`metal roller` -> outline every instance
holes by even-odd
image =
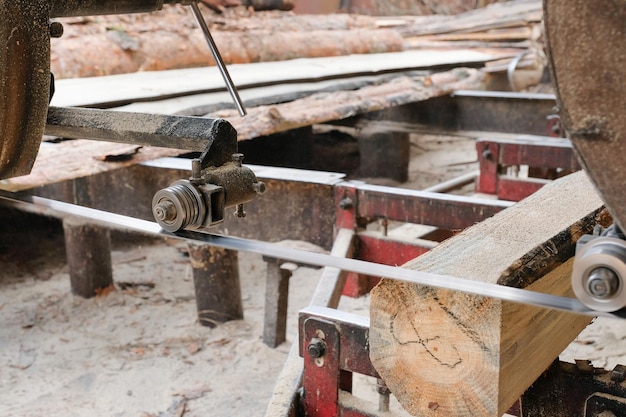
[[[626,277],[626,244],[624,240],[612,237],[599,237],[583,245],[577,253],[574,263],[572,277],[572,287],[576,296],[583,304],[597,311],[612,312],[626,307],[626,291],[624,278]]]
[[[175,182],[168,187],[158,191],[153,198],[152,204],[153,214],[158,224],[165,230],[169,232],[174,232],[184,229],[198,229],[203,225],[206,215],[210,208],[207,209],[206,203],[200,191],[188,180],[180,180]]]

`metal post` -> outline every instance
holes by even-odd
[[[197,307],[199,321],[203,326],[214,327],[221,323],[233,320],[243,319],[243,311],[238,264],[238,255],[236,251],[214,247],[204,244],[189,243],[188,247],[193,273]]]
[[[361,162],[359,172],[361,176],[378,178],[382,177],[392,179],[396,181],[403,182],[408,181],[408,170],[410,155],[410,138],[408,132],[401,132],[378,129],[374,126],[362,130],[358,138],[360,158]]]
[[[97,295],[98,291],[113,285],[110,240],[110,234],[109,230],[83,219],[72,217],[67,217],[63,221],[67,261],[69,270],[72,293],[87,298]]]
[[[266,284],[265,307],[263,341],[268,346],[274,348],[286,341],[286,330],[289,284],[289,280],[296,265],[291,263],[284,263],[281,260],[266,258],[267,268]]]

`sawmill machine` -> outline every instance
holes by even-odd
[[[48,106],[54,92],[54,77],[50,70],[50,38],[63,36],[63,24],[50,19],[63,17],[150,12],[160,10],[164,4],[180,4],[188,6],[201,29],[240,114],[245,116],[245,110],[207,26],[196,1],[188,0],[90,0],[86,1],[46,0],[1,0],[0,6],[0,179],[26,175],[31,172],[43,135],[48,133],[59,137],[103,140],[197,151],[200,155],[191,162],[192,178],[177,181],[155,194],[153,202],[153,214],[163,229],[170,231],[207,228],[223,222],[225,207],[237,207],[235,214],[240,217],[246,215],[242,205],[264,191],[264,184],[258,181],[250,169],[242,165],[243,155],[238,153],[237,133],[227,120],[202,118],[116,112],[96,109],[59,108]]]
[[[245,111],[193,0],[0,0],[0,179],[30,174],[44,134],[73,138],[95,139],[175,148],[199,152],[199,156],[191,162],[191,178],[183,179],[156,193],[152,203],[152,211],[159,226],[169,232],[203,230],[223,221],[225,207],[237,206],[236,215],[244,216],[243,205],[263,191],[264,186],[243,163],[237,148],[237,133],[227,120],[117,112],[98,109],[57,108],[48,106],[54,91],[54,80],[50,73],[50,37],[62,36],[62,26],[50,19],[61,17],[157,11],[165,4],[189,5],[204,32],[240,113]],[[626,246],[623,232],[626,221],[625,163],[626,119],[623,101],[626,96],[626,0],[544,0],[544,16],[550,65],[562,122],[570,137],[582,165],[614,218],[613,226],[579,240],[572,276],[572,289],[589,313],[619,312],[623,318],[626,305]],[[286,259],[363,273],[380,272],[381,276],[524,303],[559,308],[557,304],[541,301],[559,298],[539,297],[529,291],[510,289],[506,291],[486,284],[477,288],[493,290],[487,293],[454,279],[442,282],[398,268],[382,267],[375,269],[369,264],[352,260],[337,261],[333,256],[301,254],[284,250],[274,253],[274,246],[258,245],[206,235],[205,242],[239,250],[251,250],[258,247],[263,254],[274,254],[276,259]],[[583,310],[569,308],[567,303],[562,309],[578,312]]]
[[[242,205],[264,189],[253,173],[241,164],[242,156],[237,153],[237,133],[226,120],[186,117],[114,113],[90,109],[56,108],[47,106],[54,92],[54,79],[50,72],[50,37],[62,37],[62,25],[50,19],[62,17],[149,12],[161,9],[165,3],[189,5],[205,36],[234,101],[243,116],[245,111],[196,3],[191,0],[16,0],[0,0],[0,174],[0,179],[30,174],[44,133],[73,138],[97,139],[200,151],[200,157],[192,161],[192,178],[178,181],[155,194],[152,210],[157,222],[166,230],[173,232],[182,229],[203,229],[223,221],[225,207],[236,206],[238,216],[244,216]],[[615,218],[615,225],[609,232],[581,241],[571,284],[579,299],[592,308],[601,311],[616,311],[626,306],[626,253],[621,224],[626,222],[626,193],[621,192],[625,177],[623,144],[626,128],[622,99],[626,96],[624,65],[626,22],[625,2],[620,0],[585,1],[545,0],[545,19],[552,73],[563,121],[582,164]],[[118,126],[126,118],[134,128],[123,130]]]

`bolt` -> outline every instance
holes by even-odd
[[[246,217],[246,213],[244,209],[244,205],[242,204],[238,204],[235,212],[234,215],[239,218],[244,218]]]
[[[261,181],[254,183],[253,184],[253,190],[258,194],[263,194],[266,190],[266,184],[263,182],[259,182]]]
[[[390,397],[390,390],[382,379],[378,378],[377,381],[377,391],[379,394],[379,404],[378,411],[385,412],[389,411]]]
[[[619,278],[615,272],[612,269],[604,267],[599,267],[592,270],[587,279],[587,290],[589,294],[599,299],[607,299],[613,296],[617,292],[619,285]]]
[[[202,177],[201,159],[193,159],[192,162],[192,175],[191,180],[200,180]]]
[[[325,342],[321,339],[317,338],[312,338],[307,348],[307,351],[310,357],[314,359],[320,358],[325,355],[326,350],[326,346]]]
[[[64,29],[63,25],[59,22],[54,21],[50,23],[49,27],[50,35],[53,38],[59,38],[63,35],[64,31]]]
[[[616,365],[612,371],[611,372],[611,377],[610,377],[612,381],[620,383],[624,381],[626,378],[626,366],[622,365]]]
[[[236,163],[237,165],[237,166],[241,167],[243,162],[244,155],[241,153],[236,153],[232,155],[232,161]]]
[[[353,204],[354,206],[352,199],[349,197],[344,197],[339,203],[340,208],[344,210],[347,210],[353,208]]]
[[[493,155],[491,151],[488,147],[484,147],[486,148],[482,151],[482,157],[490,161],[493,159]]]
[[[177,211],[175,206],[173,202],[169,200],[163,200],[154,207],[154,215],[156,219],[162,221],[167,221],[165,222],[171,221],[175,219],[177,215]]]

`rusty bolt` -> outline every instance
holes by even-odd
[[[54,21],[50,23],[49,27],[50,35],[53,38],[59,38],[63,35],[64,31],[64,29],[63,25],[59,22]]]
[[[237,166],[241,167],[243,162],[244,156],[242,153],[236,153],[232,155],[232,161],[236,163]]]
[[[155,218],[159,220],[168,222],[174,220],[178,214],[175,206],[173,202],[169,200],[163,200],[157,204],[154,208],[154,212]]]
[[[622,382],[626,379],[626,366],[622,365],[616,365],[614,369],[612,370],[611,375],[611,380],[615,382],[621,383]]]
[[[320,358],[324,356],[326,352],[326,346],[325,342],[321,339],[317,338],[312,338],[307,348],[307,351],[310,357],[314,359]]]
[[[344,197],[339,203],[340,208],[344,210],[347,210],[353,208],[354,204],[351,198],[349,197]]]
[[[266,190],[266,184],[263,182],[260,181],[252,184],[254,191],[258,194],[263,194]]]

